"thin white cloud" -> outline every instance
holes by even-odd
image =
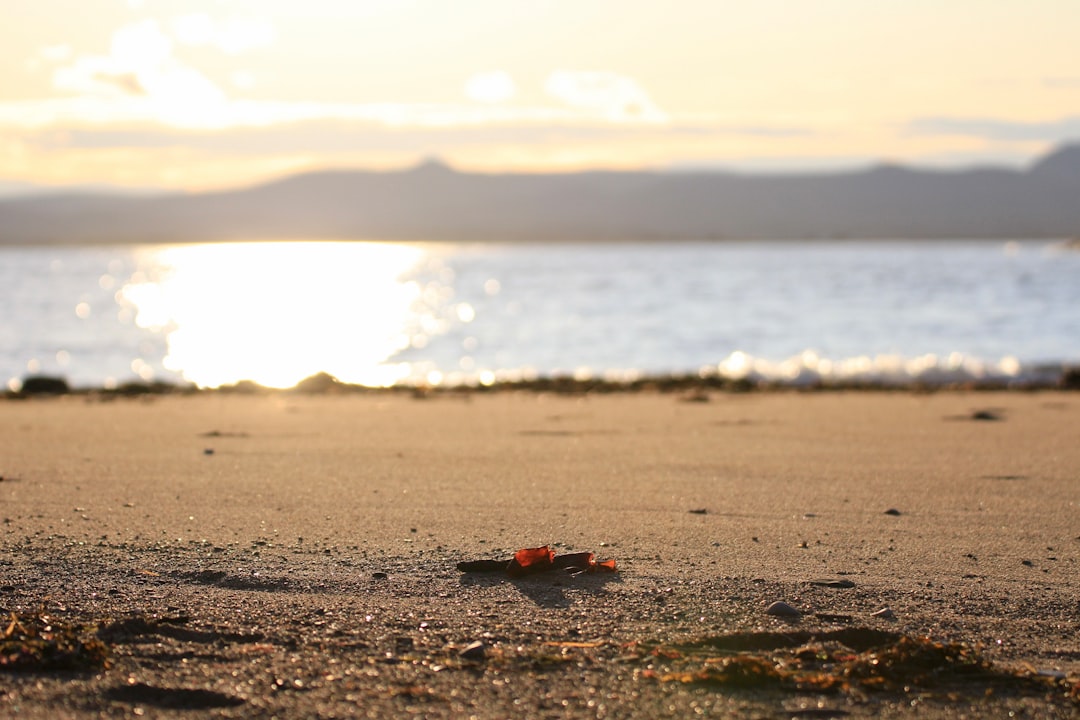
[[[546,83],[546,91],[553,97],[573,108],[599,114],[614,122],[666,122],[669,118],[651,99],[648,94],[633,78],[607,71],[572,71],[560,70],[550,74]]]
[[[43,129],[52,126],[122,126],[144,122],[182,129],[224,130],[233,128],[260,127],[314,120],[343,120],[375,123],[392,128],[470,126],[524,123],[567,123],[583,120],[581,116],[560,108],[432,104],[373,103],[359,104],[259,101],[227,98],[221,90],[191,69],[177,68],[175,72],[153,78],[158,83],[149,86],[153,91],[140,96],[129,94],[120,96],[98,77],[93,88],[97,92],[66,98],[0,103],[0,128]],[[120,76],[113,74],[109,79],[115,84]],[[170,93],[162,90],[167,84],[173,88]],[[199,102],[187,102],[192,98],[201,98]]]
[[[475,74],[468,79],[465,86],[465,93],[468,98],[477,102],[493,104],[509,101],[516,95],[517,89],[514,81],[510,74],[504,71],[489,71]]]
[[[932,135],[970,137],[982,140],[1005,142],[1060,142],[1074,140],[1080,137],[1080,116],[1070,116],[1043,122],[1029,122],[1006,120],[998,118],[973,117],[926,117],[914,119],[907,124],[906,131],[916,135]]]

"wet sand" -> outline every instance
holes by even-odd
[[[108,666],[59,671],[31,664],[18,673],[0,669],[0,715],[33,717],[190,716],[190,708],[221,717],[469,717],[684,717],[696,714],[769,717],[1008,715],[1076,717],[1080,702],[1067,696],[1080,679],[1080,394],[1049,392],[714,393],[704,399],[661,392],[580,396],[514,392],[413,397],[402,394],[200,394],[111,399],[77,396],[0,402],[0,610],[23,621],[8,629],[8,652],[39,623],[102,643]],[[976,654],[961,673],[952,660],[897,671],[894,678],[825,683],[843,668],[834,645],[847,643],[844,657],[876,651],[857,644],[881,636]],[[509,557],[516,549],[547,544],[560,552],[590,551],[619,563],[615,575],[548,573],[519,579],[459,572],[459,560]],[[799,654],[774,642],[779,633],[819,655],[816,681],[790,674]],[[732,657],[761,659],[785,673],[735,683]],[[765,614],[773,601],[785,601],[801,613],[792,619]]]

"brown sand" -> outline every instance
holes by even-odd
[[[190,715],[189,707],[216,716],[622,717],[899,715],[1076,717],[1080,704],[1065,697],[1080,668],[1080,395],[1065,393],[772,393],[716,394],[701,403],[668,393],[574,397],[527,393],[476,394],[415,399],[400,394],[239,396],[210,393],[105,401],[84,396],[0,403],[0,610],[26,619],[42,612],[58,626],[91,624],[110,650],[109,668],[83,672],[0,672],[0,717]],[[880,692],[854,688],[828,693],[782,687],[679,682],[704,664],[672,650],[684,642],[738,633],[822,633],[842,628],[871,629],[964,644],[1009,677],[1043,671],[1046,690],[979,677],[942,680],[921,676]],[[461,574],[455,563],[545,544],[619,560],[616,575],[541,575],[520,580]],[[793,621],[764,614],[771,601],[784,600],[804,613]],[[814,579],[848,580],[853,589],[811,585]],[[477,640],[484,648],[462,657],[461,650]],[[895,620],[870,616],[888,606]]]

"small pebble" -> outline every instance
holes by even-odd
[[[483,660],[486,655],[486,647],[483,641],[475,641],[464,647],[459,653],[459,656],[464,659],[473,660]]]
[[[807,581],[809,585],[841,589],[855,588],[855,584],[853,581],[845,579],[819,578]]]
[[[993,410],[986,409],[984,410],[976,410],[971,413],[970,418],[977,421],[998,421],[1002,419],[1001,414]]]
[[[372,572],[372,578],[378,580],[384,580],[388,578],[388,574],[385,572]]]
[[[885,607],[871,614],[872,617],[883,619],[895,619],[895,614],[889,607]]]
[[[897,516],[901,515],[901,513],[898,509],[892,508],[889,509],[885,511],[884,510],[884,514],[893,516]]]
[[[780,601],[775,601],[766,608],[765,614],[782,617],[801,617],[801,612],[786,602]]]

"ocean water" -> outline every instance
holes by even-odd
[[[1080,365],[1080,252],[1046,241],[735,242],[500,244],[448,244],[302,241],[156,246],[0,248],[0,380],[15,389],[28,374],[60,375],[76,386],[111,386],[137,380],[216,386],[247,380],[284,388],[320,371],[363,385],[485,383],[562,375],[627,380],[646,375],[695,373],[771,379],[797,384],[832,379],[888,383],[941,382],[985,378],[1052,381],[1065,365]]]

